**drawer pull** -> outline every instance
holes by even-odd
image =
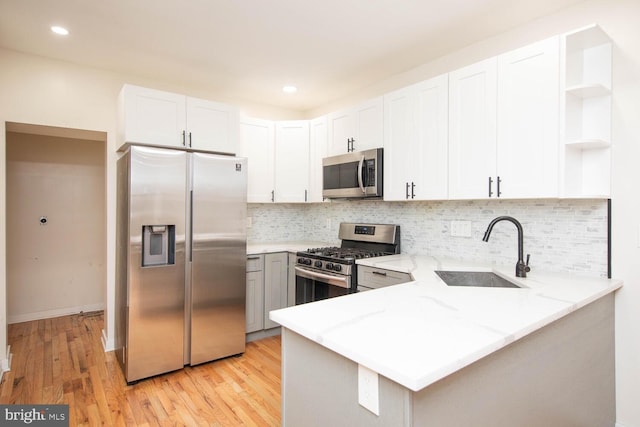
[[[377,275],[383,276],[387,276],[387,273],[385,272],[372,271],[372,274]]]
[[[257,260],[261,258],[258,256],[254,256],[252,257],[248,257],[247,260]]]

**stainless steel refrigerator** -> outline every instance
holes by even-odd
[[[247,164],[244,158],[132,145],[117,162],[117,234],[115,324],[116,354],[128,382],[245,352],[245,320],[246,208]]]

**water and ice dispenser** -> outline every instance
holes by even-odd
[[[175,263],[175,225],[143,225],[142,267],[153,266],[171,265]]]

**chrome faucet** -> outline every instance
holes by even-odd
[[[516,277],[526,277],[526,273],[530,271],[529,262],[530,258],[530,254],[527,254],[526,264],[523,259],[523,230],[522,226],[518,220],[510,216],[501,216],[495,218],[490,222],[482,240],[488,242],[490,235],[495,224],[504,220],[512,222],[516,226],[518,233],[518,261],[516,265]]]

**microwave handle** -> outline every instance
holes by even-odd
[[[364,154],[359,161],[358,170],[358,183],[362,193],[366,193],[366,190],[364,186],[363,179],[363,166],[365,158]]]

